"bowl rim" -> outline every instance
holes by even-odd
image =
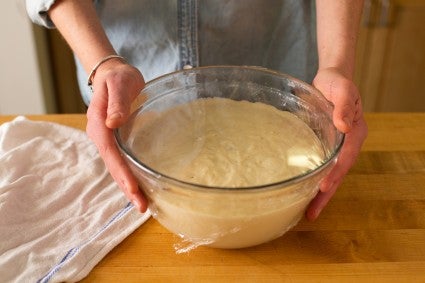
[[[117,146],[122,155],[139,169],[151,176],[163,182],[170,183],[178,187],[198,191],[202,190],[215,191],[250,192],[260,190],[269,190],[287,188],[308,178],[319,173],[329,167],[333,161],[337,158],[341,150],[345,140],[345,133],[341,132],[337,129],[335,130],[340,138],[334,150],[315,168],[294,176],[290,178],[275,182],[251,186],[238,187],[218,186],[212,186],[189,182],[172,177],[158,171],[150,167],[134,156],[124,143],[119,133],[122,126],[113,130],[113,135]],[[333,108],[333,106],[323,95],[320,91],[311,85],[301,80],[284,73],[263,67],[253,66],[219,65],[208,66],[196,67],[189,69],[178,70],[158,77],[146,83],[141,93],[147,88],[161,80],[182,73],[192,73],[204,69],[244,69],[252,71],[258,71],[285,78],[293,82],[318,96]],[[129,119],[143,107],[143,103],[132,112]]]

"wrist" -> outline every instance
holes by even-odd
[[[87,81],[87,85],[91,88],[92,88],[93,80],[97,71],[103,66],[104,66],[113,61],[119,60],[122,63],[126,63],[126,61],[124,57],[114,54],[112,54],[104,57],[98,61],[92,69],[88,77]]]
[[[322,71],[329,70],[333,71],[331,72],[336,72],[340,74],[346,78],[350,80],[354,80],[354,63],[350,64],[346,62],[341,63],[329,61],[328,61],[324,63],[319,63],[318,73]]]

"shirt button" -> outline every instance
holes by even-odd
[[[184,70],[192,69],[193,67],[193,66],[188,64],[184,66],[183,67]]]

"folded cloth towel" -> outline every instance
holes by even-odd
[[[129,203],[108,173],[94,146],[83,131],[53,123],[31,121],[22,116],[0,126],[0,282],[66,282],[82,280],[106,254],[149,218],[149,213],[141,214]]]

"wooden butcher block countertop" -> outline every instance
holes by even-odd
[[[278,239],[259,246],[237,250],[225,250],[199,247],[185,254],[176,254],[174,246],[181,241],[151,218],[115,248],[93,269],[83,282],[361,282],[425,282],[425,113],[367,113],[366,118],[369,128],[369,135],[356,162],[335,195],[316,222],[303,220],[294,228]],[[85,130],[86,115],[71,115],[49,115],[27,116],[31,119],[51,121]],[[14,116],[0,116],[0,124],[11,120]]]

